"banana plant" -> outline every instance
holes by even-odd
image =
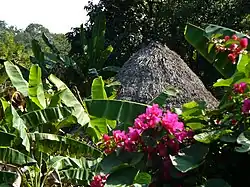
[[[43,33],[42,37],[44,41],[50,49],[52,53],[43,52],[37,40],[32,40],[32,48],[34,56],[30,58],[32,62],[39,65],[42,69],[43,74],[45,77],[49,76],[52,72],[56,72],[55,74],[61,79],[69,85],[72,83],[76,84],[83,95],[87,97],[91,96],[91,90],[92,80],[100,74],[100,75],[104,74],[107,78],[114,76],[119,70],[119,67],[111,66],[105,67],[105,63],[113,50],[112,46],[105,46],[105,37],[106,23],[104,13],[99,13],[96,17],[94,23],[93,28],[90,32],[90,37],[85,36],[88,34],[84,31],[83,25],[81,25],[77,34],[77,41],[71,43],[72,47],[71,52],[67,55],[62,55],[50,39]],[[72,52],[77,47],[77,51],[81,51],[80,53]],[[77,42],[77,46],[73,44]],[[67,77],[63,76],[67,73]]]
[[[0,185],[5,185],[10,184],[39,187],[68,184],[79,185],[87,185],[88,182],[92,175],[91,167],[97,163],[97,159],[103,155],[97,148],[92,146],[81,137],[74,136],[65,132],[64,127],[72,127],[76,124],[80,124],[80,128],[87,125],[90,120],[82,105],[65,84],[53,75],[49,77],[50,82],[56,86],[56,90],[50,89],[45,91],[42,79],[41,68],[37,65],[32,65],[30,72],[28,82],[24,79],[21,72],[18,67],[10,62],[5,62],[5,70],[12,83],[14,91],[10,92],[10,97],[1,97],[1,104],[4,112],[4,116],[0,124],[0,132],[1,136],[0,147],[0,162],[3,166],[0,171]]]

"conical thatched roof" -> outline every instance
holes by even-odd
[[[118,95],[118,99],[123,99],[146,103],[150,102],[151,100],[166,89],[166,87],[172,86],[179,90],[178,97],[169,99],[168,104],[172,107],[181,107],[182,104],[192,101],[200,101],[204,100],[207,104],[208,108],[212,109],[218,105],[218,102],[213,96],[205,87],[202,82],[198,77],[176,53],[172,51],[166,46],[160,45],[162,44],[155,42],[157,43],[150,43],[147,47],[140,50],[131,57],[124,65],[119,73],[118,72],[117,78],[121,83],[122,87],[120,92]]]

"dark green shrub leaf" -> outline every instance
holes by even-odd
[[[107,186],[126,185],[132,185],[134,181],[136,174],[137,176],[138,170],[132,167],[124,167],[126,168],[121,168],[116,170],[109,175],[106,182]]]
[[[215,130],[211,131],[198,134],[194,136],[194,139],[200,142],[208,144],[212,142],[217,140],[224,135],[225,135],[232,132],[233,131],[229,130],[225,129],[226,130]]]
[[[177,156],[170,156],[172,163],[175,167],[178,170],[184,173],[188,171],[198,167],[203,161],[209,150],[209,147],[204,145],[204,144],[197,143],[185,148],[181,149]],[[200,151],[197,151],[198,150]]]
[[[141,184],[149,184],[151,181],[151,175],[147,173],[143,172],[142,173],[138,173],[135,178],[134,183]]]

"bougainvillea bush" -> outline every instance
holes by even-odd
[[[193,101],[184,105],[181,109],[171,109],[164,107],[158,103],[147,107],[145,113],[139,115],[128,128],[122,128],[114,130],[108,134],[104,134],[98,145],[101,150],[106,154],[96,169],[96,174],[90,183],[90,187],[115,186],[145,186],[190,187],[194,186],[209,187],[250,186],[250,182],[247,171],[250,165],[250,157],[248,153],[250,150],[250,102],[250,61],[248,41],[249,37],[241,33],[222,27],[213,25],[209,25],[204,29],[192,25],[188,25],[185,32],[185,36],[190,43],[211,63],[221,72],[222,76],[214,85],[214,87],[224,87],[225,92],[224,96],[216,110],[207,110],[204,102],[197,102]]]

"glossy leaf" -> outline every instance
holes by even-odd
[[[172,163],[175,167],[178,170],[184,173],[190,170],[197,168],[202,163],[206,156],[209,150],[209,147],[199,143],[189,146],[184,148],[180,150],[180,152],[175,156],[170,156]],[[200,151],[197,151],[198,150]]]
[[[203,128],[204,126],[204,124],[197,122],[192,122],[184,124],[189,127],[193,130],[198,130]]]
[[[249,54],[242,54],[240,57],[240,59],[237,65],[237,69],[240,73],[241,72],[245,73],[245,76],[248,77],[250,76],[248,75],[249,73],[247,70],[247,66],[250,62],[250,58]]]
[[[240,144],[240,147],[236,147],[235,150],[238,152],[244,153],[250,151],[250,131],[248,131],[250,130],[246,131],[240,134],[237,139],[237,143]]]
[[[196,134],[194,137],[195,140],[200,142],[208,144],[219,139],[223,136],[232,132],[231,130],[226,130],[228,129],[222,130],[224,129],[220,129],[218,130],[214,130],[206,132],[200,133],[201,134]]]
[[[54,75],[50,75],[49,78],[50,81],[56,86],[59,91],[63,91],[60,95],[61,100],[66,106],[71,108],[72,106],[73,110],[72,115],[76,117],[77,118],[77,122],[83,126],[87,124],[90,120],[82,105],[77,99],[67,86],[59,79],[55,76]]]
[[[32,67],[30,69],[29,82],[29,86],[28,90],[29,98],[38,106],[43,109],[44,108],[46,107],[46,103],[45,98],[42,81],[41,76],[41,68],[37,65],[32,65]]]
[[[28,96],[28,82],[24,79],[20,70],[17,66],[10,62],[6,61],[7,62],[4,62],[6,72],[8,75],[13,85],[17,90],[17,91],[21,92],[24,96]]]
[[[137,174],[138,170],[132,167],[121,167],[113,172],[109,175],[106,182],[107,186],[112,185],[112,186],[119,185],[132,185],[134,181],[135,177]]]
[[[151,175],[147,173],[143,172],[141,172],[137,174],[135,178],[134,183],[141,184],[150,184],[151,182]]]

